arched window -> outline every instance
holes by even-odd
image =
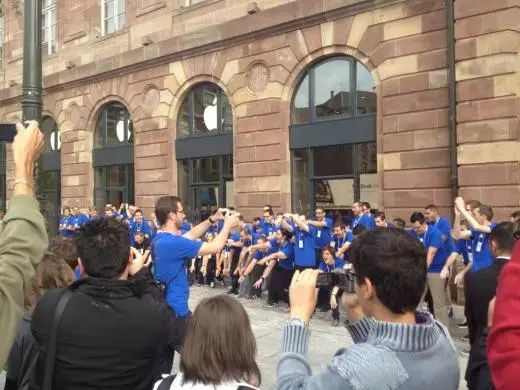
[[[377,208],[377,163],[376,138],[376,117],[377,99],[374,81],[370,73],[361,63],[350,57],[340,56],[326,59],[315,63],[302,74],[291,105],[290,148],[292,152],[293,200],[293,208],[302,213],[312,212],[316,206],[322,206],[331,213],[348,214],[353,201],[360,199],[371,203],[372,207]]]
[[[94,138],[93,160],[94,172],[94,203],[101,214],[108,203],[118,206],[123,203],[135,203],[134,175],[133,125],[130,114],[126,107],[118,102],[109,102],[102,107],[98,118]]]
[[[41,199],[40,203],[47,227],[49,236],[52,237],[58,234],[57,228],[59,223],[61,204],[61,135],[56,121],[51,116],[44,116],[41,121],[41,129],[44,135],[44,152],[40,161],[41,167],[38,178],[38,188]]]
[[[186,95],[181,105],[177,122],[177,138],[175,144],[178,169],[178,194],[185,203],[185,208],[189,213],[190,220],[197,221],[205,219],[212,208],[232,206],[234,189],[233,172],[233,140],[232,136],[233,124],[232,110],[225,92],[217,85],[209,83],[204,83],[193,87]]]

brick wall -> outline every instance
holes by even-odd
[[[455,5],[455,15],[457,98],[459,182],[462,196],[478,200],[493,206],[497,220],[507,219],[510,212],[520,206],[519,168],[520,150],[518,141],[519,137],[518,101],[519,83],[519,60],[520,36],[518,30],[518,21],[520,17],[520,2],[500,0],[491,1],[479,0],[456,0]]]

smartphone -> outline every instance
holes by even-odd
[[[337,286],[341,289],[350,294],[355,293],[355,277],[353,273],[349,271],[344,271],[340,271],[330,272],[326,272],[318,274],[316,286],[317,288],[324,287],[333,288],[331,287]]]
[[[12,143],[17,132],[16,128],[16,124],[0,124],[0,142],[5,142]]]

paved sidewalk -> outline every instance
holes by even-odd
[[[257,342],[258,350],[257,361],[260,367],[262,375],[262,390],[275,390],[275,384],[276,366],[280,352],[282,333],[282,328],[288,316],[281,308],[265,309],[265,300],[249,301],[241,300],[249,314]],[[309,354],[310,363],[314,373],[324,369],[338,348],[351,345],[352,341],[346,330],[342,327],[332,328],[330,313],[317,313],[311,324],[312,333],[310,341]],[[192,287],[190,305],[193,310],[202,298],[216,294],[224,293],[225,289],[218,289],[212,290],[205,287]],[[465,333],[454,326],[450,330],[459,348],[469,348],[467,343],[459,342],[460,338]],[[461,367],[461,384],[460,389],[467,389],[463,378],[467,362],[467,358],[461,356],[459,360]],[[460,322],[462,318],[462,307],[455,307],[455,320],[452,321],[454,325]],[[178,370],[179,359],[177,354],[174,363],[174,373]],[[5,374],[0,375],[0,389],[3,389]]]

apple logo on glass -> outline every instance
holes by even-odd
[[[53,151],[60,150],[61,148],[61,135],[59,131],[53,131],[50,135],[50,140],[51,150]]]
[[[124,132],[125,130],[124,125],[124,121],[123,120],[119,120],[116,126],[116,131],[119,142],[124,142],[125,140],[124,136],[125,136]],[[128,139],[130,139],[131,135],[130,122],[130,120],[127,120],[128,135]]]
[[[208,130],[209,131],[213,131],[217,129],[218,120],[217,113],[217,97],[215,96],[212,103],[204,108],[204,121],[205,125]]]

